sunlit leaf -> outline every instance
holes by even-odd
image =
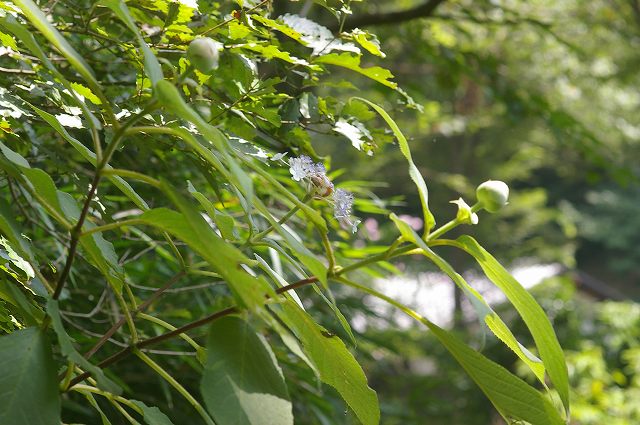
[[[276,312],[282,320],[289,327],[300,340],[306,354],[315,365],[323,382],[335,388],[364,425],[377,425],[380,420],[380,414],[377,395],[368,385],[366,377],[360,366],[346,347],[340,338],[329,333],[319,325],[306,313],[295,304],[289,302],[282,304],[282,310]]]

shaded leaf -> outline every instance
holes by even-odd
[[[16,331],[8,335],[0,337],[0,401],[0,423],[10,425],[60,425],[60,399],[58,389],[58,382],[49,342],[44,332],[37,328],[31,327]]]
[[[417,187],[421,201],[425,225],[425,232],[428,233],[435,224],[435,219],[429,208],[429,195],[427,186],[420,172],[413,161],[410,149],[407,140],[393,119],[387,113],[383,108],[365,99],[356,97],[355,99],[365,103],[370,106],[382,117],[393,132],[398,141],[401,152],[407,160],[409,167],[409,173],[411,178]]]
[[[148,425],[174,425],[171,421],[161,410],[156,407],[149,407],[144,403],[135,399],[130,401],[142,410],[143,418]]]
[[[75,349],[73,345],[72,340],[67,333],[62,323],[59,308],[58,301],[50,298],[47,301],[47,311],[51,319],[52,326],[57,335],[62,355],[79,366],[83,369],[91,373],[98,383],[98,387],[104,390],[117,395],[122,394],[122,389],[110,379],[106,377],[102,369],[90,362]]]
[[[260,335],[245,321],[238,317],[228,316],[213,322],[210,328],[207,343],[207,360],[201,383],[201,391],[208,410],[218,425],[282,425],[293,424],[292,407],[282,372],[277,364],[275,356],[264,338]]]

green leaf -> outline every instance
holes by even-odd
[[[69,223],[69,219],[76,222],[80,215],[80,210],[75,200],[70,194],[57,190],[52,178],[41,169],[31,168],[26,160],[21,156],[0,143],[0,149],[6,158],[13,162],[33,189],[35,194],[39,195],[38,200],[48,213],[61,222]],[[119,292],[123,286],[124,272],[118,261],[118,259],[112,244],[104,239],[100,233],[94,233],[87,237],[80,237],[80,243],[92,265],[99,269],[106,278],[113,289]],[[96,226],[88,220],[84,220],[83,231]]]
[[[40,8],[31,0],[15,0],[13,3],[20,8],[29,21],[50,41],[67,59],[71,65],[89,84],[94,93],[101,93],[98,82],[92,70],[82,57],[67,41],[48,20]]]
[[[294,303],[288,301],[282,304],[282,309],[275,312],[300,340],[307,356],[315,365],[323,382],[335,388],[364,425],[375,425],[379,423],[380,413],[376,392],[368,386],[366,377],[360,366],[340,338],[329,333]]]
[[[72,81],[71,86],[76,92],[90,101],[96,105],[100,105],[102,103],[100,99],[87,87],[79,83],[73,82]]]
[[[273,30],[278,31],[305,46],[308,44],[302,40],[302,34],[301,34],[289,26],[285,24],[269,18],[256,14],[252,14],[251,19],[259,22],[264,25],[264,26]]]
[[[561,425],[565,424],[551,402],[535,389],[506,369],[469,347],[449,332],[439,327],[409,308],[387,296],[365,286],[352,282],[340,280],[346,284],[383,300],[398,308],[412,318],[427,326],[470,376],[487,396],[508,423],[517,420],[521,420],[533,425]]]
[[[342,67],[354,71],[363,75],[370,79],[393,89],[397,89],[397,83],[389,80],[395,76],[388,70],[377,66],[366,68],[362,68],[360,65],[360,56],[355,56],[349,53],[343,53],[339,54],[333,53],[315,58],[313,62],[319,64],[327,64]]]
[[[7,239],[0,235],[0,245],[4,250],[9,260],[12,264],[23,272],[27,279],[27,280],[35,278],[35,273],[33,268],[30,263],[23,258],[18,254],[15,251]]]
[[[389,216],[394,222],[400,231],[403,238],[417,245],[422,250],[422,254],[428,258],[452,279],[470,301],[476,312],[480,320],[485,323],[494,334],[497,337],[506,345],[531,369],[534,374],[543,385],[545,384],[545,370],[544,365],[541,360],[536,357],[522,345],[518,341],[506,325],[493,309],[489,306],[481,295],[466,282],[462,276],[455,271],[452,266],[428,247],[424,240],[422,240],[408,224],[398,218],[394,213]]]
[[[414,163],[407,140],[395,122],[386,112],[383,108],[363,98],[356,97],[353,98],[365,103],[370,106],[384,119],[391,129],[396,137],[401,151],[408,163],[409,167],[409,173],[411,178],[417,187],[421,201],[425,225],[425,233],[426,235],[435,224],[435,219],[429,208],[429,195],[427,186],[420,172]]]
[[[101,129],[101,124],[92,112],[88,109],[87,105],[83,102],[75,95],[72,84],[61,74],[49,59],[30,31],[21,24],[10,14],[0,19],[0,26],[5,28],[13,33],[27,48],[30,52],[38,58],[41,62],[60,82],[69,92],[76,105],[81,108],[87,122],[91,128],[97,130]]]
[[[61,352],[66,358],[75,363],[83,369],[91,373],[98,383],[98,387],[104,390],[117,395],[122,394],[122,389],[115,383],[106,377],[102,369],[91,363],[74,348],[72,340],[67,333],[62,323],[59,308],[58,301],[50,298],[47,301],[47,311],[51,319],[52,326],[58,338]]]
[[[33,326],[40,325],[44,318],[44,313],[37,305],[34,301],[29,300],[20,288],[12,282],[10,282],[3,278],[4,279],[0,279],[0,299],[1,299],[13,305],[24,321],[28,326]]]
[[[362,47],[371,53],[375,55],[379,56],[383,58],[387,56],[380,50],[380,45],[379,41],[375,35],[365,31],[355,28],[351,33],[351,35],[355,41],[359,43]]]
[[[272,216],[264,204],[257,198],[255,202],[256,209],[262,213],[262,214],[273,227],[276,232],[284,239],[296,258],[305,265],[311,273],[317,277],[326,287],[327,285],[327,268],[312,252],[297,239],[284,227],[277,222]]]
[[[255,331],[246,321],[234,316],[227,316],[212,323],[207,342],[207,359],[201,383],[201,390],[207,409],[218,425],[282,425],[293,424],[292,406],[282,372],[277,364],[275,356],[264,338]]]
[[[156,57],[142,37],[124,1],[120,0],[101,0],[100,3],[111,9],[125,24],[134,34],[143,53],[144,59],[145,71],[153,86],[164,78],[160,65]]]
[[[32,327],[17,331],[5,336],[0,337],[0,401],[0,423],[10,425],[60,425],[60,400],[56,367],[53,360],[49,342],[44,332],[37,328]]]
[[[457,246],[473,256],[481,267],[486,275],[506,296],[518,312],[529,329],[535,342],[550,379],[558,392],[566,410],[569,411],[569,393],[568,372],[563,352],[553,328],[544,311],[529,292],[512,276],[502,266],[498,261],[471,237],[466,235],[457,239]]]
[[[167,109],[175,114],[182,119],[195,125],[198,130],[203,137],[216,148],[235,179],[234,183],[237,183],[239,189],[241,189],[248,202],[251,203],[253,198],[253,184],[251,179],[240,167],[235,159],[229,153],[230,148],[226,137],[219,130],[208,123],[193,109],[186,103],[175,86],[168,81],[162,80],[157,83],[154,88],[154,93],[160,101]],[[194,149],[199,153],[204,154],[210,162],[214,163],[218,160],[212,152],[202,152],[208,150],[202,146],[198,147],[199,143],[192,137],[186,136],[184,131],[177,130],[175,133],[184,139]]]
[[[52,127],[68,142],[79,152],[82,157],[90,163],[95,166],[97,162],[95,153],[88,148],[72,136],[67,131],[54,116],[32,105],[30,105],[33,110]],[[110,175],[106,177],[125,195],[138,207],[144,210],[149,209],[148,205],[144,199],[138,195],[135,191],[124,179],[119,176]],[[114,168],[113,167],[107,164],[105,169],[109,170]]]
[[[18,225],[14,218],[15,214],[11,211],[9,206],[4,199],[0,198],[0,233],[2,234],[10,241],[13,248],[20,256],[26,258],[32,265],[36,265],[34,257],[29,244],[27,242],[26,238],[21,235],[18,229]]]
[[[149,210],[136,219],[141,222],[158,228],[182,240],[207,261],[215,271],[224,277],[238,303],[251,309],[258,309],[264,304],[266,295],[275,295],[270,285],[262,278],[253,277],[241,268],[241,264],[246,264],[250,261],[236,248],[219,237],[196,210],[183,200],[179,198],[174,198],[183,214],[163,208]],[[173,189],[170,189],[169,193],[174,194]]]
[[[112,244],[103,238],[102,233],[93,233],[86,237],[81,237],[79,241],[83,250],[88,256],[89,262],[99,270],[114,290],[120,293],[124,282],[124,270],[118,261],[118,257]],[[61,191],[57,191],[57,196],[60,207],[60,211],[67,217],[76,222],[80,216],[80,210],[75,200],[70,194]],[[83,230],[89,230],[96,226],[86,219],[83,225]]]
[[[522,420],[534,425],[561,425],[565,423],[548,399],[525,382],[501,366],[472,349],[448,332],[425,319],[423,323],[427,326],[461,365],[487,396],[506,420]]]
[[[238,238],[237,232],[235,230],[235,221],[232,216],[215,208],[214,204],[203,194],[197,191],[190,181],[188,181],[188,190],[191,194],[200,204],[205,210],[209,216],[215,223],[223,238],[229,240],[234,240]]]
[[[142,410],[143,418],[148,425],[174,425],[171,421],[159,408],[155,407],[149,407],[144,403],[135,399],[130,401]]]

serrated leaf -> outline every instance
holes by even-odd
[[[380,43],[376,36],[366,31],[361,30],[356,28],[350,34],[353,38],[359,44],[365,49],[371,53],[382,58],[387,57],[380,49]]]
[[[0,401],[0,423],[16,425],[60,425],[60,400],[56,370],[56,366],[53,360],[49,342],[44,332],[37,328],[32,327],[21,330],[15,331],[8,335],[0,337]]]
[[[313,64],[327,64],[342,67],[356,72],[367,77],[368,78],[393,89],[397,89],[397,83],[390,81],[394,76],[389,70],[376,66],[365,68],[360,67],[360,56],[356,56],[349,53],[343,53],[341,54],[330,54],[318,57],[313,60]]]
[[[282,372],[277,364],[275,356],[264,338],[253,329],[246,321],[234,316],[227,316],[212,323],[207,342],[207,359],[200,387],[207,409],[218,425],[282,425],[293,424],[292,406]]]
[[[282,304],[282,309],[276,311],[280,318],[300,340],[306,355],[315,365],[323,382],[335,388],[354,412],[363,425],[377,425],[380,420],[380,412],[376,393],[368,386],[366,377],[360,366],[339,337],[330,334],[294,303],[288,301]]]

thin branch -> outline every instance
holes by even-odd
[[[343,26],[343,30],[350,30],[356,28],[360,28],[375,25],[385,25],[396,24],[412,20],[431,16],[439,5],[446,0],[427,0],[426,2],[410,9],[386,13],[372,14],[365,14],[357,16],[347,20]],[[330,29],[334,31],[340,29],[336,26]]]
[[[231,306],[193,322],[187,324],[172,331],[147,339],[138,342],[125,348],[97,364],[97,367],[104,368],[124,358],[133,353],[134,349],[140,349],[172,338],[176,336],[214,321],[220,318],[236,313],[240,311],[237,306]],[[276,289],[276,293],[279,294],[292,290],[317,282],[318,278],[313,276]],[[90,373],[84,372],[71,380],[65,391],[89,377]]]
[[[131,312],[132,317],[136,317],[136,314],[143,311],[152,303],[165,291],[186,274],[182,271],[173,276],[167,283],[158,289],[143,303]],[[125,318],[123,317],[109,329],[91,349],[85,354],[85,358],[89,359],[94,354],[125,322]]]

